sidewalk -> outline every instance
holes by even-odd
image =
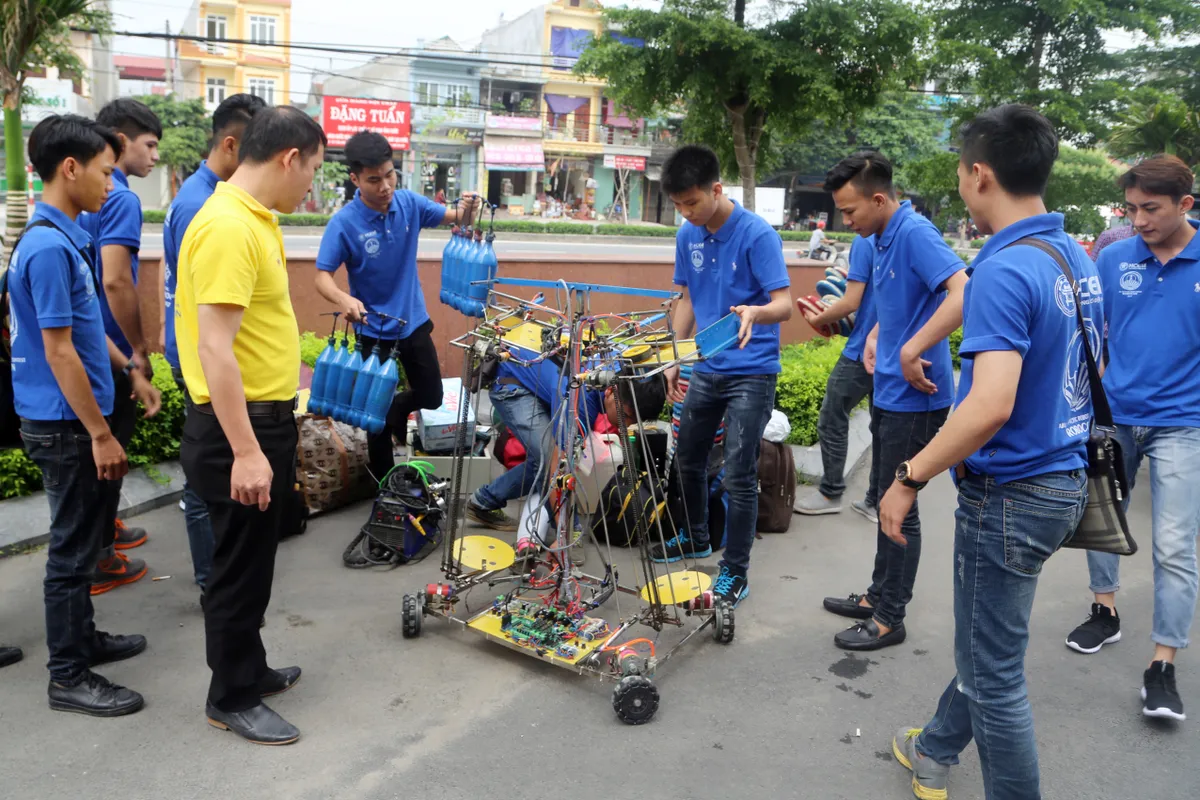
[[[397,798],[501,800],[528,795],[532,785],[584,800],[651,794],[664,800],[733,798],[851,800],[910,799],[909,776],[890,756],[890,737],[900,725],[924,723],[952,672],[952,485],[941,475],[920,496],[925,528],[924,561],[909,614],[906,644],[864,657],[834,649],[831,636],[847,622],[820,610],[821,596],[863,590],[870,574],[876,534],[858,515],[794,519],[790,534],[767,535],[754,546],[753,596],[737,610],[736,641],[727,648],[699,635],[658,671],[661,709],[649,725],[634,729],[617,722],[610,707],[611,687],[558,670],[427,619],[421,639],[400,637],[400,595],[439,578],[437,558],[391,571],[354,571],[342,568],[339,554],[369,513],[365,503],[313,521],[306,535],[282,544],[264,636],[272,664],[304,667],[300,685],[271,703],[304,733],[295,747],[259,749],[204,724],[203,706],[208,677],[196,588],[191,581],[182,513],[168,506],[137,517],[152,538],[134,553],[167,581],[144,581],[96,598],[97,620],[104,630],[147,634],[148,652],[98,671],[145,694],[147,707],[135,716],[104,721],[48,711],[41,603],[43,552],[0,559],[0,639],[26,648],[26,661],[0,671],[0,784],[5,798],[51,800],[118,793],[123,800],[208,800],[393,800]],[[1143,551],[1124,565],[1122,603],[1125,639],[1092,657],[1065,649],[1062,638],[1088,611],[1084,554],[1064,550],[1043,571],[1027,668],[1038,729],[1044,796],[1056,800],[1176,800],[1200,785],[1200,730],[1194,722],[1169,727],[1143,721],[1137,692],[1148,655],[1152,598],[1148,533]],[[954,800],[982,799],[977,751],[970,747],[950,778]],[[1181,657],[1180,688],[1192,713],[1200,712],[1200,667]],[[1149,494],[1135,494],[1130,523],[1141,533],[1149,529]],[[639,574],[624,551],[616,561],[626,582]],[[469,599],[474,609],[489,601],[482,591]],[[850,491],[864,489],[860,470]]]

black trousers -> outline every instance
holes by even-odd
[[[121,369],[113,369],[114,389],[113,411],[109,419],[110,425],[114,436],[124,449],[128,449],[136,425],[137,415],[137,401],[133,399],[131,382]],[[105,494],[103,517],[104,523],[99,557],[102,561],[112,556],[115,537],[115,524],[119,509],[123,479],[102,482]]]
[[[247,710],[261,703],[257,686],[268,668],[259,625],[270,600],[281,515],[295,480],[295,464],[298,435],[293,413],[283,411],[271,416],[250,417],[257,440],[272,468],[271,501],[266,511],[241,504],[230,497],[230,476],[233,463],[232,449],[215,415],[198,412],[194,406],[188,408],[181,444],[181,459],[189,487],[201,497],[208,509],[214,536],[213,564],[206,584],[204,608],[207,664],[213,672],[207,700],[219,709],[228,712]]]
[[[442,380],[437,352],[431,336],[434,327],[429,319],[404,340],[377,339],[365,335],[361,336],[364,360],[377,345],[380,360],[387,358],[394,345],[408,387],[394,397],[385,427],[380,433],[368,436],[369,466],[376,480],[381,480],[394,465],[393,448],[393,433],[405,436],[408,416],[418,409],[435,409],[440,406],[443,398]]]

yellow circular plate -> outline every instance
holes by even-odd
[[[659,601],[664,605],[668,605],[682,603],[697,597],[709,589],[713,583],[710,576],[704,573],[692,570],[686,570],[662,575],[655,581],[658,591]],[[641,597],[647,602],[652,602],[652,597],[649,585],[641,589]]]
[[[622,353],[622,357],[626,358],[635,363],[645,360],[649,355],[652,349],[647,345],[635,345],[625,349]]]
[[[465,568],[491,570],[505,569],[515,562],[515,554],[512,546],[497,538],[483,535],[470,535],[453,542],[452,557]]]

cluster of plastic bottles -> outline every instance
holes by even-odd
[[[456,226],[442,254],[442,280],[440,294],[441,302],[468,316],[484,318],[490,284],[485,282],[495,279],[498,268],[498,260],[493,247],[494,230],[489,230],[485,236],[481,225],[477,228]],[[492,207],[493,219],[496,210]]]
[[[357,337],[355,346],[348,345],[350,322],[346,323],[341,340],[336,342],[337,313],[333,313],[334,324],[326,346],[316,360],[308,405],[309,413],[327,416],[375,434],[383,430],[399,378],[395,345],[385,358],[380,359],[377,346],[373,346],[367,357],[363,358],[361,337]]]

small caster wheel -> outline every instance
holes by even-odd
[[[421,633],[423,618],[423,604],[419,595],[407,594],[403,596],[402,607],[402,634],[404,638],[417,638]]]
[[[613,691],[613,707],[619,719],[627,724],[638,725],[648,722],[656,713],[659,703],[659,691],[650,679],[641,675],[632,675],[622,678]]]
[[[713,628],[713,639],[719,643],[728,644],[733,641],[735,633],[735,619],[733,606],[725,602],[721,602],[716,605],[714,613]]]

